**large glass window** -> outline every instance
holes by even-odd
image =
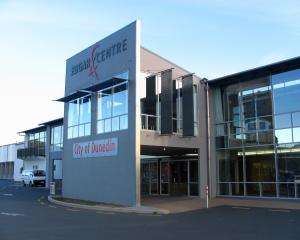
[[[215,116],[215,128],[219,178],[219,182],[218,187],[220,195],[237,195],[236,189],[244,189],[245,196],[271,197],[287,197],[300,198],[300,158],[298,155],[300,147],[300,69],[272,75],[261,78],[248,81],[243,81],[219,88],[213,89]],[[244,181],[240,180],[242,175]]]
[[[242,149],[222,150],[217,151],[218,166],[219,172],[219,191],[221,195],[244,195],[244,188],[243,184],[244,180],[243,167],[243,153]]]
[[[126,82],[109,88],[98,92],[98,119],[97,132],[102,133],[121,130],[128,128],[128,83]]]
[[[300,197],[300,194],[297,195],[297,193],[300,189],[300,184],[298,184],[300,177],[300,146],[298,143],[297,145],[291,144],[287,144],[285,145],[279,145],[277,148],[277,157],[279,181],[279,196],[282,197],[294,198],[295,197]]]
[[[63,146],[63,127],[62,125],[60,126],[51,127],[51,138],[50,147],[50,151],[61,151]]]
[[[274,107],[274,113],[276,114],[300,111],[300,103],[299,105],[300,99],[300,69],[295,70],[277,74],[272,76],[273,91]]]
[[[31,133],[27,135],[29,135],[27,139],[28,139],[29,155],[36,156],[45,156],[45,149],[46,135],[45,131],[40,131],[42,132]]]
[[[68,123],[68,138],[74,138],[78,137],[87,136],[91,134],[91,99],[90,95],[85,97],[81,98],[69,102]]]

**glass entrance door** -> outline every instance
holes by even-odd
[[[149,172],[150,180],[150,190],[149,190],[151,195],[156,194],[158,194],[158,162],[150,162],[149,164],[149,168],[150,174]]]
[[[198,160],[183,160],[177,161],[162,161],[160,164],[160,195],[183,196],[198,196]]]
[[[141,164],[141,191],[142,195],[154,195],[161,194],[159,195],[182,196],[198,196],[198,160],[159,160],[155,161],[146,161]]]
[[[187,196],[188,194],[188,161],[173,161],[175,162],[170,162],[170,195],[177,196]]]
[[[156,161],[152,161],[154,162],[142,163],[141,166],[141,180],[142,178],[141,185],[141,193],[144,195],[153,195],[158,194],[158,178],[159,180],[158,173],[158,162]]]
[[[163,195],[169,195],[170,191],[170,166],[169,162],[161,162],[160,167],[160,183],[161,181],[160,188],[160,194]]]

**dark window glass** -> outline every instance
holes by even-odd
[[[279,146],[277,152],[278,152],[277,159],[278,165],[279,181],[282,182],[294,182],[296,176],[300,176],[300,145],[287,145],[283,146]]]
[[[268,116],[266,117],[259,117],[258,119],[258,123],[259,127],[258,130],[263,131],[273,129],[272,116]]]
[[[221,150],[217,151],[217,157],[219,165],[219,182],[243,182],[243,152],[240,148],[240,150]]]
[[[255,149],[250,148],[246,148],[245,151],[245,159],[246,177],[246,181],[249,182],[264,182],[268,181],[270,182],[275,181],[275,159],[274,150],[272,147],[266,148],[268,147],[259,147],[261,148],[256,147]]]
[[[257,132],[248,132],[250,133],[245,133],[244,136],[244,145],[247,146],[258,145],[258,139]]]
[[[258,132],[258,138],[259,144],[273,144],[273,131],[262,131]]]
[[[257,96],[256,102],[257,116],[273,115],[272,114],[272,105],[271,90],[268,90],[267,92],[259,94],[259,96]]]
[[[230,121],[239,121],[241,112],[239,104],[239,93],[240,95],[239,88],[239,84],[234,84],[236,85],[231,85],[225,88],[224,94],[223,97],[225,105],[225,120]]]
[[[243,142],[243,135],[230,135],[228,139],[228,143],[229,147],[241,147]]]
[[[245,99],[243,98],[244,115],[245,118],[251,118],[255,117],[256,113],[255,108],[255,99],[253,94],[252,94]]]
[[[190,166],[190,182],[198,182],[198,161],[191,161],[189,162]]]

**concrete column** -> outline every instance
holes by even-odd
[[[209,89],[208,94],[209,103],[210,103],[208,107],[209,107],[208,112],[209,110],[208,126],[210,130],[210,135],[208,139],[210,143],[210,150],[209,154],[210,162],[210,183],[211,181],[210,197],[216,197],[217,191],[217,180],[218,178],[216,157],[215,138],[214,120],[213,107],[213,97],[212,90]]]
[[[0,163],[0,179],[3,179],[4,175],[3,177],[4,173],[4,164],[2,163]]]
[[[46,135],[45,152],[46,168],[46,185],[45,183],[46,188],[49,188],[51,179],[51,174],[50,169],[51,171],[50,162],[50,150],[51,134],[51,130],[50,126],[47,126],[46,129]]]

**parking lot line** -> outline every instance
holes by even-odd
[[[285,209],[268,209],[268,211],[273,212],[277,212],[288,213],[292,211]]]
[[[231,208],[235,209],[239,209],[246,210],[250,210],[250,208],[246,207],[241,207],[235,206]]]
[[[58,208],[56,206],[52,205],[48,205],[48,207],[53,208]]]
[[[5,193],[1,195],[11,197],[14,195],[10,193]]]
[[[113,212],[99,211],[95,213],[99,214],[103,214],[112,215],[116,213]]]
[[[66,209],[64,209],[68,211],[79,212],[81,210],[68,208]]]

